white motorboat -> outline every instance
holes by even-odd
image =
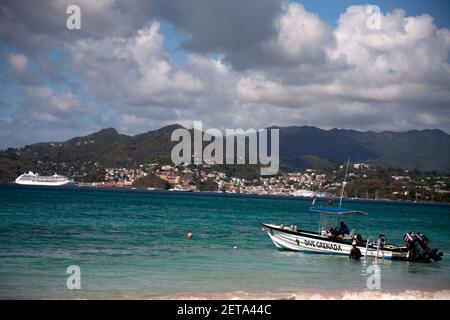
[[[344,234],[338,229],[331,226],[330,221],[336,222],[338,217],[345,215],[367,215],[367,213],[359,211],[331,206],[314,206],[309,208],[311,212],[320,213],[320,219],[319,232],[300,230],[297,226],[293,225],[288,227],[282,225],[268,224],[263,223],[262,227],[268,234],[270,238],[276,247],[283,250],[298,251],[309,253],[317,253],[349,256],[352,247],[352,243],[356,241],[357,246],[363,256],[383,259],[398,260],[421,261],[428,262],[432,260],[437,261],[441,260],[443,254],[429,245],[429,239],[419,232],[409,232],[404,236],[405,245],[401,246],[389,244],[384,242],[384,234],[377,239],[370,241],[370,239],[363,240],[361,236],[353,232],[350,234]]]

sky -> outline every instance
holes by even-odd
[[[97,0],[62,0],[30,2],[25,0],[0,0],[0,148],[15,147],[42,141],[60,141],[112,126],[124,134],[137,134],[175,123],[191,127],[194,121],[204,121],[204,128],[264,128],[270,126],[311,125],[326,129],[342,128],[366,131],[396,131],[437,129],[450,133],[450,2],[445,0],[387,0],[372,2],[344,0],[339,1],[237,0]],[[70,30],[66,28],[67,6],[77,4],[81,10],[81,30]],[[374,11],[368,11],[369,5],[379,6],[381,16],[374,21]]]

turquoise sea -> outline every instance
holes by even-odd
[[[375,263],[372,259],[355,261],[344,257],[278,251],[260,227],[261,222],[295,224],[304,230],[317,230],[318,216],[307,211],[310,200],[278,197],[237,196],[129,190],[110,190],[75,187],[71,188],[49,188],[0,185],[0,298],[129,298],[186,297],[279,296],[298,293],[311,294],[329,292],[367,292],[367,267]],[[429,264],[395,261],[377,261],[381,271],[381,292],[386,293],[440,291],[448,298],[450,287],[450,205],[348,201],[344,206],[367,211],[368,217],[354,217],[346,221],[350,229],[354,228],[365,237],[386,234],[389,242],[400,244],[406,231],[421,231],[431,239],[432,245],[445,253],[443,262]],[[66,268],[71,265],[78,265],[81,271],[81,290],[68,290]],[[192,238],[185,237],[188,232],[194,233]]]

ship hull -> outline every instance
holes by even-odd
[[[17,181],[14,183],[21,185],[40,186],[62,186],[67,185],[71,183],[71,181],[53,182],[42,182],[24,181]]]

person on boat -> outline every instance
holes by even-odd
[[[343,235],[347,235],[345,234],[349,235],[350,233],[348,226],[342,221],[340,223],[340,230]]]
[[[355,239],[357,243],[357,245],[361,245],[363,242],[363,240],[361,234],[357,234],[355,238]]]
[[[350,251],[349,258],[353,259],[358,260],[360,259],[362,255],[360,250],[357,246],[357,243],[355,239],[352,243],[352,249]]]
[[[381,248],[383,248],[386,242],[386,238],[384,234],[380,234],[378,241],[378,246]]]
[[[333,200],[329,199],[327,202],[327,203],[329,206],[333,206]]]

